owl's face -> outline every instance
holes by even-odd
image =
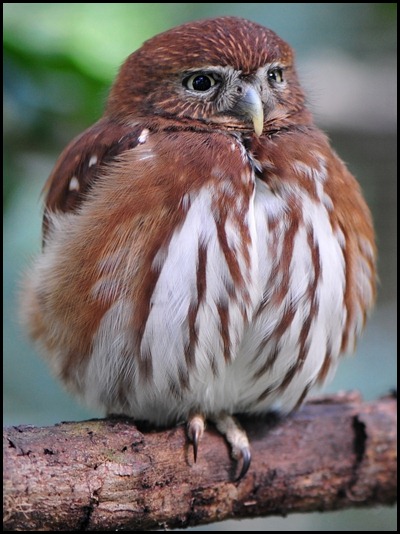
[[[182,122],[189,121],[192,128],[203,129],[218,128],[242,131],[255,131],[259,136],[265,128],[274,129],[274,125],[278,120],[280,125],[304,109],[304,99],[293,64],[293,55],[291,47],[270,30],[251,22],[235,18],[226,17],[222,19],[200,21],[172,29],[146,42],[141,49],[131,55],[124,64],[111,93],[108,108],[110,114],[134,120],[138,118],[155,116]]]

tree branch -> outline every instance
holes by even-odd
[[[388,397],[371,403],[362,402],[357,393],[345,393],[308,402],[300,411],[281,421],[271,416],[257,419],[240,418],[250,438],[253,458],[251,468],[243,480],[234,482],[238,467],[230,458],[228,449],[222,437],[210,425],[200,444],[198,461],[193,465],[193,451],[186,438],[184,426],[158,431],[140,430],[126,417],[61,424],[42,428],[23,426],[6,428],[4,432],[4,530],[141,530],[192,526],[226,519],[339,509],[380,504],[393,504],[396,499],[396,400]]]

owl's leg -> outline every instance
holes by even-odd
[[[231,447],[232,451],[232,457],[236,460],[242,459],[243,462],[241,470],[237,480],[239,480],[244,477],[250,467],[251,457],[250,445],[245,431],[234,417],[226,414],[222,414],[212,419],[218,431],[224,436]]]
[[[196,413],[191,416],[188,422],[187,428],[187,432],[189,439],[193,442],[193,446],[194,462],[196,462],[197,458],[198,444],[203,435],[205,427],[205,419],[203,415],[199,413]]]

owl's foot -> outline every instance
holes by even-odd
[[[198,446],[199,442],[203,435],[205,427],[205,417],[201,414],[194,414],[190,419],[187,426],[187,431],[189,439],[193,442],[193,446],[194,462],[198,461],[197,460],[197,456]]]
[[[244,477],[250,467],[251,459],[251,454],[249,442],[245,431],[234,417],[226,414],[211,418],[217,429],[225,438],[231,447],[231,451],[232,457],[236,460],[242,459],[242,467],[239,475],[236,480],[238,481]],[[190,416],[187,427],[187,433],[189,438],[193,443],[193,448],[194,460],[196,463],[199,443],[204,433],[205,425],[205,416],[199,413]]]
[[[236,460],[240,460],[242,457],[242,467],[239,475],[236,480],[238,481],[244,477],[250,467],[251,457],[250,445],[245,431],[234,417],[226,414],[224,414],[212,419],[218,431],[224,436],[231,447],[231,451],[232,457]]]

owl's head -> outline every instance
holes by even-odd
[[[269,29],[250,21],[233,16],[191,22],[162,33],[149,40],[137,51],[130,55],[123,65],[111,92],[106,113],[118,119],[134,123],[138,120],[156,121],[162,119],[171,121],[171,127],[180,127],[204,130],[221,129],[261,133],[281,125],[304,111],[304,97],[293,64],[293,52],[290,46]]]

